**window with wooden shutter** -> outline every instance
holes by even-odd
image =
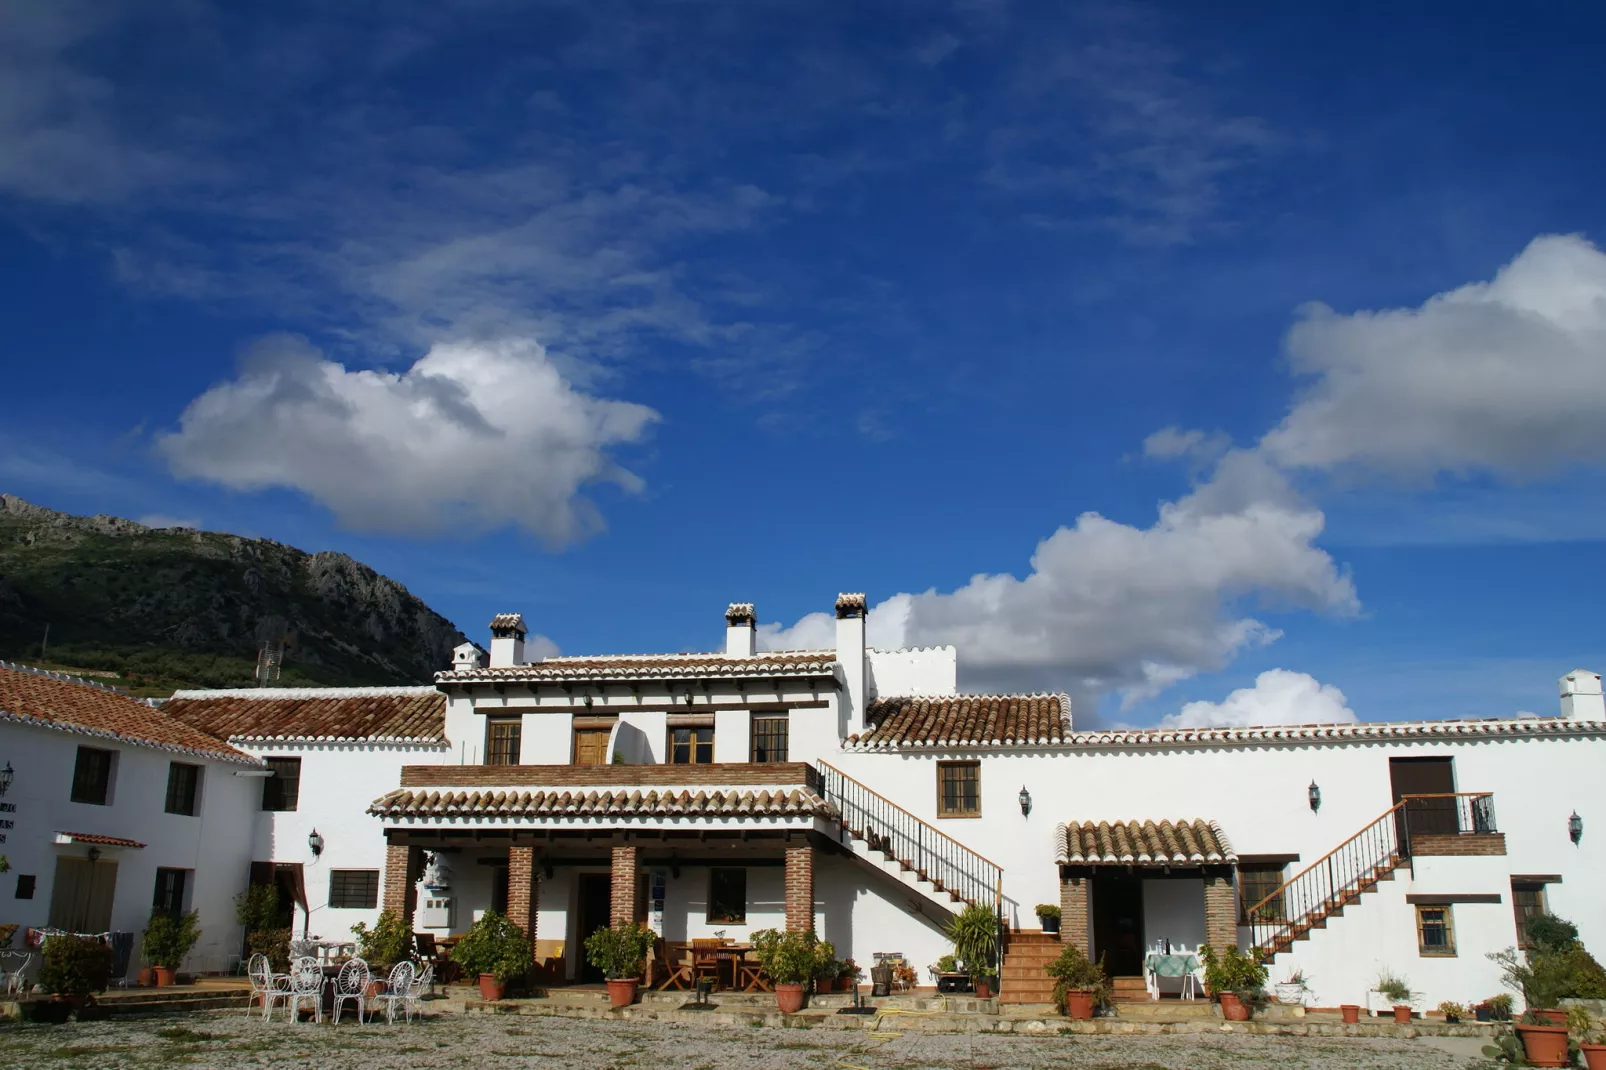
[[[170,814],[189,816],[196,816],[201,767],[193,764],[177,762],[171,762],[166,797],[165,811]]]
[[[751,739],[752,761],[756,763],[788,762],[789,738],[789,718],[784,716],[756,716],[751,721]]]
[[[709,764],[713,762],[714,746],[714,729],[710,727],[684,727],[670,729],[670,764]]]
[[[285,812],[294,811],[298,808],[301,761],[300,757],[267,757],[265,762],[272,774],[263,781],[262,809],[266,811]]]
[[[938,762],[938,817],[980,817],[979,786],[979,761]]]
[[[1418,904],[1416,908],[1420,955],[1427,957],[1452,957],[1456,955],[1451,907],[1447,904],[1438,905]]]
[[[520,765],[522,738],[522,718],[518,717],[490,718],[487,723],[486,756],[485,764],[496,766]]]
[[[107,805],[110,789],[114,752],[95,748],[78,746],[70,798],[72,802],[96,805]]]

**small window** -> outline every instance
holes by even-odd
[[[494,718],[487,722],[486,752],[486,764],[498,766],[516,765],[520,764],[522,729],[522,717]]]
[[[711,923],[733,923],[742,924],[746,922],[746,870],[741,868],[711,868],[707,921]]]
[[[198,812],[196,808],[201,767],[193,764],[173,762],[170,766],[165,809],[167,813],[188,816],[193,816]]]
[[[272,774],[263,781],[262,810],[267,811],[295,811],[298,805],[301,759],[296,757],[268,757],[265,761]]]
[[[783,716],[754,717],[751,730],[752,746],[752,761],[756,763],[783,763],[788,761],[789,718]]]
[[[1281,894],[1276,894],[1283,883],[1284,866],[1280,864],[1240,864],[1238,870],[1241,922],[1246,925],[1256,921],[1283,921],[1283,903]],[[1250,911],[1258,906],[1254,917],[1250,918]]]
[[[109,795],[114,752],[94,748],[78,746],[70,799],[74,802],[98,805],[107,805]]]
[[[979,788],[979,761],[962,761],[958,762],[942,762],[938,764],[938,817],[980,817]]]
[[[713,762],[713,751],[714,731],[712,727],[671,728],[671,764],[709,764]]]
[[[1517,934],[1517,946],[1524,949],[1528,948],[1527,931],[1527,923],[1530,918],[1547,912],[1544,883],[1530,881],[1522,882],[1513,880],[1512,885],[1512,896]]]
[[[1416,906],[1419,943],[1419,951],[1422,956],[1451,957],[1456,956],[1451,908],[1449,905],[1430,905],[1420,904]]]
[[[20,899],[34,899],[36,876],[31,874],[18,874],[15,898]]]
[[[157,869],[153,902],[153,915],[160,914],[177,920],[183,915],[185,907],[185,895],[189,874],[188,870],[163,867]]]
[[[378,906],[379,882],[379,870],[331,870],[330,877],[328,906],[334,908],[372,909]]]

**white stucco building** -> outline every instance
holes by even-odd
[[[1557,716],[1263,728],[1078,732],[1064,695],[958,695],[956,649],[868,650],[863,595],[839,596],[833,649],[759,653],[751,604],[729,606],[724,650],[706,654],[526,658],[522,617],[508,613],[493,619],[489,652],[465,643],[432,688],[180,692],[160,712],[266,770],[230,844],[235,891],[249,880],[277,881],[297,905],[296,928],[338,940],[385,905],[409,915],[417,932],[461,933],[484,908],[502,909],[537,939],[537,956],[553,981],[587,978],[579,943],[593,928],[627,916],[645,920],[670,943],[721,933],[738,939],[761,927],[811,927],[862,965],[888,951],[924,966],[948,950],[940,924],[968,901],[996,906],[1012,931],[1037,929],[1034,904],[1062,906],[1062,940],[1082,943],[1117,976],[1137,976],[1145,949],[1157,943],[1255,946],[1270,957],[1273,982],[1302,969],[1318,1004],[1362,1003],[1382,970],[1406,978],[1427,1004],[1495,995],[1499,976],[1484,954],[1517,944],[1522,914],[1546,908],[1576,922],[1587,945],[1606,946],[1606,907],[1597,884],[1606,867],[1590,785],[1606,764],[1606,720],[1598,675],[1569,673]],[[1003,999],[1044,1002],[1051,987],[1038,966],[1005,958]]]

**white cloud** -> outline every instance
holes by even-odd
[[[175,474],[242,490],[292,487],[320,501],[352,528],[409,533],[470,533],[511,524],[520,526],[556,546],[583,538],[602,527],[601,515],[580,492],[589,484],[610,483],[634,492],[642,481],[609,458],[608,447],[639,441],[658,414],[645,406],[587,396],[564,379],[540,345],[526,341],[438,344],[404,373],[350,369],[324,358],[302,338],[274,335],[249,352],[236,378],[208,390],[185,408],[177,431],[159,436],[158,447]]]
[[[1488,282],[1472,283],[1436,296],[1417,307],[1339,315],[1321,304],[1308,307],[1290,332],[1286,349],[1296,371],[1316,378],[1283,421],[1262,440],[1261,448],[1281,466],[1320,469],[1352,467],[1420,481],[1442,473],[1489,473],[1506,478],[1533,477],[1573,464],[1606,465],[1606,254],[1578,236],[1539,237]]]
[[[1254,686],[1233,691],[1222,702],[1196,701],[1185,704],[1179,713],[1167,716],[1159,724],[1166,728],[1195,728],[1225,726],[1322,724],[1356,722],[1359,718],[1349,707],[1342,691],[1331,685],[1324,685],[1309,675],[1280,668],[1258,674]]]
[[[1253,454],[1240,451],[1224,457],[1211,479],[1177,502],[1162,503],[1156,523],[1144,529],[1088,512],[1038,544],[1026,577],[980,574],[955,591],[896,595],[871,609],[868,638],[872,646],[955,644],[961,651],[960,669],[965,686],[1068,688],[1081,698],[1119,689],[1128,705],[1200,672],[1221,668],[1243,649],[1273,641],[1279,633],[1241,609],[1245,600],[1338,613],[1353,613],[1359,605],[1352,583],[1314,542],[1323,528],[1323,513],[1298,500],[1278,474]],[[788,629],[768,624],[759,634],[770,648],[835,644],[828,615],[812,613]]]

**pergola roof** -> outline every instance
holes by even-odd
[[[1062,865],[1195,866],[1209,864],[1235,864],[1237,856],[1224,832],[1215,823],[1202,820],[1075,822],[1057,825],[1055,833],[1056,863]]]

